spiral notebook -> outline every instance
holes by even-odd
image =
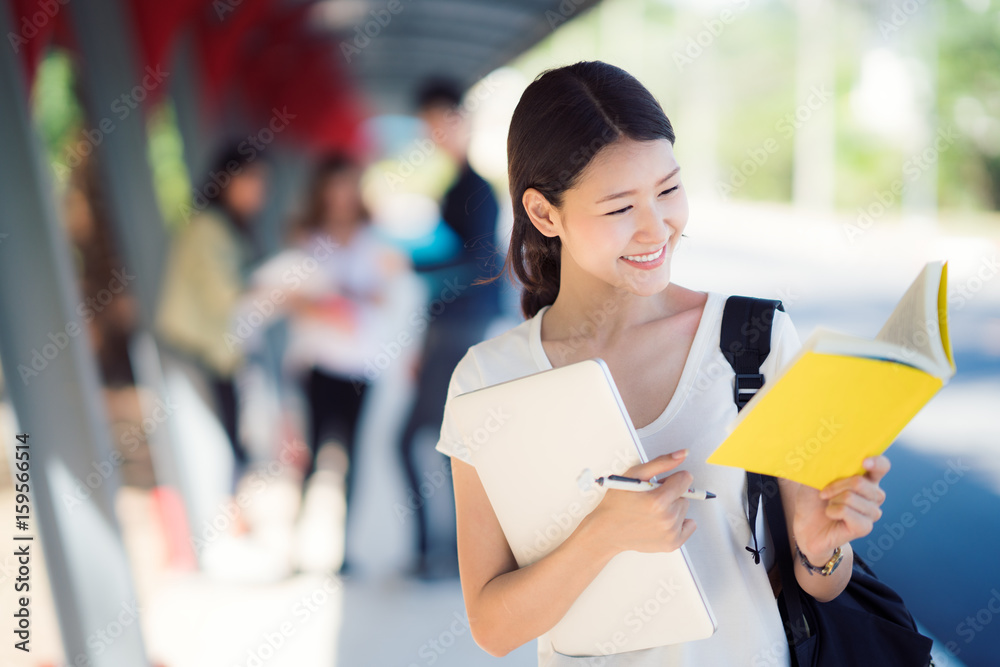
[[[648,459],[604,361],[591,359],[459,395],[453,399],[453,408],[463,440],[519,567],[538,561],[562,543],[607,492],[596,484],[583,491],[577,481],[582,471],[588,468],[597,475],[618,474]],[[620,552],[612,559],[577,599],[565,615],[548,633],[555,651],[572,656],[606,655],[707,638],[714,633],[717,623],[684,547],[669,553]]]

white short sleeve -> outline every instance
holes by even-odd
[[[802,346],[797,330],[789,315],[783,311],[776,310],[774,316],[772,327],[771,351],[763,364],[770,366],[771,375],[765,374],[767,378],[778,375],[796,355]]]
[[[452,400],[455,396],[483,387],[483,381],[474,355],[470,349],[463,357],[456,366],[450,381],[444,411],[439,440],[434,449],[448,456],[453,456],[471,465],[469,448],[463,443],[455,422],[452,406]]]

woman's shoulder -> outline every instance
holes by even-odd
[[[232,223],[223,211],[215,206],[209,206],[192,211],[187,222],[180,230],[180,235],[196,242],[223,242],[233,237],[237,232]]]
[[[779,298],[775,299],[771,297],[753,295],[754,298],[776,300],[781,306],[773,310],[773,314],[771,322],[775,331],[780,330],[791,324],[791,317],[789,313],[789,305]],[[717,292],[707,291],[709,300],[713,294],[717,296],[719,300],[719,309],[722,313],[730,297],[743,296],[726,292]]]
[[[781,368],[797,353],[801,346],[800,339],[787,303],[782,302],[781,309],[774,309],[766,322],[763,321],[740,323],[741,330],[745,331],[752,342],[765,331],[769,332],[770,350],[762,365],[765,370],[765,374],[773,372]],[[716,335],[721,335],[726,304],[731,296],[743,296],[726,292],[708,292],[716,297],[717,320],[715,324]]]
[[[789,304],[777,299],[781,303],[781,307],[770,311],[771,315],[769,320],[765,322],[750,322],[740,325],[747,328],[748,334],[753,337],[755,332],[769,331],[770,351],[762,366],[765,374],[776,372],[783,368],[795,355],[801,347],[801,343],[798,332],[789,311]],[[731,295],[725,294],[720,307],[720,312],[724,312],[724,304]]]
[[[172,242],[173,252],[188,255],[205,255],[217,252],[222,248],[226,248],[232,245],[233,239],[227,226],[227,222],[222,215],[211,209],[203,209],[192,212],[187,222],[175,232]]]

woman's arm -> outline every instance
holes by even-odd
[[[830,601],[843,592],[849,582],[853,566],[853,551],[849,541],[869,535],[874,524],[882,515],[881,506],[886,496],[879,483],[891,466],[884,455],[866,460],[866,474],[836,480],[821,491],[786,479],[780,479],[779,483],[797,581],[802,589],[821,602]],[[838,546],[842,548],[843,559],[833,573],[828,576],[812,573],[804,566],[795,550],[795,542],[812,565],[820,567],[830,560]]]
[[[595,510],[585,517],[573,533],[559,546],[538,561],[519,569],[474,467],[452,456],[452,471],[455,491],[459,564],[464,598],[474,641],[491,655],[502,656],[551,629],[613,556],[622,550],[671,551],[681,546],[695,529],[693,520],[684,518],[689,502],[679,496],[690,486],[692,476],[687,472],[678,472],[663,480],[663,485],[654,491],[639,493],[609,490]],[[647,479],[672,469],[683,461],[685,451],[676,456],[665,455],[629,470],[626,475]]]

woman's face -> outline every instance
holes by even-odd
[[[226,188],[225,195],[228,205],[239,214],[249,219],[258,214],[266,203],[267,185],[267,167],[261,163],[251,163],[244,166],[239,172],[232,175],[232,179]]]
[[[360,223],[361,207],[360,183],[361,177],[360,170],[349,168],[326,177],[322,191],[322,195],[326,225],[337,228]]]
[[[571,271],[581,271],[611,286],[645,297],[666,289],[670,279],[670,260],[688,220],[688,204],[671,143],[665,139],[638,141],[622,138],[600,150],[581,174],[576,184],[564,193],[563,204],[553,215],[562,247],[561,262]]]

